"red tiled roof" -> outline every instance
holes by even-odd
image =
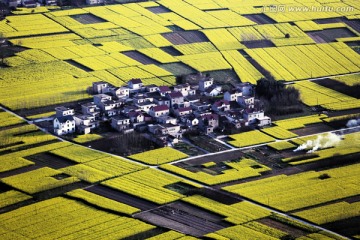
[[[159,88],[160,92],[166,92],[171,91],[169,87],[167,86],[160,86]]]
[[[154,112],[165,111],[169,110],[169,107],[166,105],[157,105],[159,106],[154,106],[153,109]]]
[[[183,97],[182,93],[180,92],[173,92],[169,93],[169,96],[172,98],[176,98]]]
[[[190,107],[182,107],[184,108],[179,108],[178,110],[179,112],[183,112],[192,111],[192,108]]]

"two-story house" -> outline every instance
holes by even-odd
[[[171,89],[167,86],[159,86],[159,90],[158,90],[161,96],[165,97],[167,94],[171,93]]]
[[[129,87],[132,91],[136,91],[141,90],[143,86],[143,81],[142,83],[141,79],[133,79],[129,81],[128,82],[128,89]]]
[[[92,85],[92,93],[95,94],[101,94],[105,93],[109,91],[109,83],[102,81],[98,81],[100,82],[93,82]]]
[[[67,116],[71,116],[75,114],[74,109],[65,107],[63,106],[59,106],[61,107],[56,107],[55,109],[57,118],[58,117]]]
[[[150,108],[149,113],[149,115],[155,118],[163,116],[167,116],[169,113],[169,107],[166,105],[157,105],[159,106],[154,106]]]
[[[199,81],[199,89],[202,93],[203,92],[207,89],[211,87],[213,84],[214,83],[213,78],[209,77],[205,77]]]
[[[254,108],[255,100],[255,98],[251,96],[242,96],[237,99],[237,103],[244,108]]]
[[[98,127],[99,126],[99,122],[95,120],[95,117],[91,115],[74,115],[75,124],[77,131],[83,134],[87,134],[91,132],[91,129],[94,129]]]
[[[177,105],[183,104],[184,102],[184,98],[181,92],[177,92],[173,91],[173,92],[167,94],[166,97],[170,100],[170,104],[171,108],[173,108]]]
[[[224,100],[231,102],[232,101],[237,101],[238,97],[241,97],[242,96],[242,92],[238,90],[234,89],[233,90],[227,91],[224,93]]]
[[[201,116],[199,120],[199,126],[200,130],[204,131],[207,134],[212,133],[219,125],[219,116],[216,114],[207,114],[202,116]]]
[[[157,106],[154,102],[150,101],[146,101],[144,102],[136,103],[135,106],[139,109],[145,112],[145,113],[149,113],[150,109],[155,106]]]
[[[111,117],[111,124],[112,128],[113,128],[119,132],[124,132],[126,130],[130,129],[130,118],[123,116],[118,115],[120,116]]]
[[[75,121],[73,116],[71,115],[67,115],[65,116],[56,116],[53,121],[54,133],[59,136],[75,132]]]
[[[128,98],[130,94],[130,89],[127,87],[119,87],[115,88],[111,88],[110,91],[111,94],[118,99],[123,98]]]
[[[173,109],[173,112],[175,116],[179,117],[191,114],[192,112],[192,108],[190,107],[181,107]]]
[[[230,103],[228,101],[224,100],[218,100],[220,101],[216,101],[211,107],[212,110],[216,112],[225,112],[230,110]]]

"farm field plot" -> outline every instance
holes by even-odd
[[[29,206],[23,207],[7,213],[5,213],[0,216],[2,224],[0,236],[4,239],[27,239],[36,237],[37,239],[62,238],[68,238],[87,239],[90,237],[106,237],[108,239],[115,239],[127,237],[139,233],[150,230],[156,227],[138,220],[127,217],[120,216],[97,209],[77,201],[67,199],[62,197],[58,197],[50,200],[43,201]]]
[[[292,14],[280,19],[271,13],[267,13],[262,17],[268,19],[267,24],[260,24],[247,15],[257,13],[254,3],[247,3],[245,7],[232,2],[217,2],[201,3],[181,1],[173,2],[165,0],[157,2],[154,7],[136,3],[57,11],[19,16],[11,16],[0,24],[5,36],[14,44],[30,48],[4,60],[11,67],[0,72],[0,79],[4,79],[0,88],[4,93],[0,99],[3,104],[12,109],[41,107],[48,105],[69,102],[90,97],[84,90],[91,82],[105,80],[120,85],[134,77],[148,78],[181,75],[175,71],[167,71],[160,67],[153,71],[144,66],[150,62],[138,61],[126,56],[123,52],[131,51],[143,54],[156,63],[172,63],[179,62],[198,71],[207,71],[228,70],[235,71],[241,81],[255,82],[263,76],[244,56],[236,51],[242,49],[263,68],[271,73],[278,80],[298,80],[347,73],[359,72],[359,63],[355,52],[344,43],[314,44],[304,31],[312,30],[324,24],[315,23],[313,19],[330,17],[330,13],[317,16],[308,13],[300,19]],[[255,40],[269,40],[279,47],[267,48],[246,49],[246,43]],[[15,94],[20,87],[17,81],[12,81],[15,74],[18,79],[23,79],[22,74],[29,80],[21,97]],[[158,48],[174,45],[183,56],[172,56]],[[357,101],[348,101],[348,105],[358,105]],[[296,21],[296,25],[291,25],[285,19]],[[339,109],[335,102],[328,108]],[[103,70],[108,70],[111,74],[99,74]],[[151,11],[155,7],[167,11]],[[37,69],[44,70],[40,77]],[[49,81],[48,75],[55,80]],[[43,91],[35,91],[41,87]]]
[[[180,0],[130,1],[120,0],[113,4],[73,8],[57,7],[18,8],[0,22],[0,239],[204,239],[345,239],[327,230],[355,239],[360,239],[358,224],[360,216],[359,174],[360,134],[356,127],[342,131],[340,135],[325,132],[340,132],[333,122],[345,125],[349,119],[358,120],[360,104],[359,94],[360,74],[359,42],[360,36],[360,3],[355,0],[313,0],[309,1],[277,0],[252,1],[224,0]],[[104,116],[100,116],[100,128],[88,135],[73,135],[59,139],[47,132],[51,130],[50,118],[55,116],[54,108],[61,105],[73,108],[79,114],[82,103],[92,101],[91,86],[93,82],[105,81],[117,87],[124,86],[131,79],[140,78],[144,85],[173,86],[182,81],[197,82],[197,73],[208,74],[224,91],[212,99],[204,92],[199,95],[200,102],[208,101],[210,106],[224,95],[229,88],[243,88],[240,82],[256,83],[263,78],[272,78],[300,92],[302,112],[284,116],[275,116],[265,110],[273,121],[270,127],[243,126],[246,114],[235,121],[236,129],[226,130],[235,114],[219,113],[219,128],[210,134],[198,135],[186,131],[193,128],[180,124],[184,139],[177,145],[158,148],[136,130],[134,138],[111,130]],[[342,8],[347,11],[289,11],[290,7]],[[264,11],[272,5],[286,7],[284,12]],[[18,118],[16,113],[41,127],[41,129]],[[194,111],[200,125],[207,123]],[[267,109],[266,103],[261,100],[255,104]],[[131,99],[127,99],[123,106],[131,105]],[[194,101],[190,96],[184,105]],[[228,125],[223,125],[222,121],[229,121]]]
[[[224,165],[221,167],[217,166],[217,164],[213,162],[210,162],[202,164],[202,169],[193,170],[191,171],[187,169],[170,164],[160,165],[161,168],[170,172],[175,173],[208,185],[214,185],[233,181],[253,177],[259,176],[263,173],[272,170],[264,165],[260,164],[252,159],[248,159],[245,158],[231,161],[221,162]],[[221,168],[221,171],[216,169],[217,168]]]
[[[169,147],[164,147],[166,148],[163,148],[147,151],[146,152],[128,156],[130,158],[142,162],[153,165],[157,165],[181,159],[187,157],[188,155]]]
[[[151,169],[147,169],[130,174],[103,182],[102,184],[109,187],[125,192],[129,194],[134,195],[147,200],[160,204],[168,203],[182,198],[184,195],[166,188],[164,186],[172,184],[183,181],[181,179],[174,176]]]
[[[360,168],[360,164],[356,164],[347,166],[331,169],[318,172],[314,171],[310,171],[289,176],[283,175],[275,176],[252,182],[226,187],[224,189],[231,192],[248,197],[262,203],[284,211],[289,211],[324,203],[353,196],[358,195],[358,191],[356,189],[358,185],[357,178],[357,173]],[[326,174],[327,178],[322,180],[321,174]]]
[[[357,132],[351,133],[341,136],[341,137],[335,134],[330,133],[326,134],[320,134],[316,136],[297,138],[290,141],[298,145],[299,149],[306,152],[305,154],[298,156],[293,157],[285,158],[281,160],[290,164],[295,165],[307,163],[321,160],[330,158],[334,158],[354,154],[360,152],[359,142],[359,138],[360,134]]]
[[[234,140],[229,141],[230,144],[237,147],[243,147],[247,146],[260,144],[270,142],[275,141],[275,139],[266,134],[263,133],[257,130],[253,131],[247,132],[231,135],[228,136]]]

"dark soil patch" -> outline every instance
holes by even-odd
[[[0,214],[2,213],[9,212],[11,211],[19,208],[22,207],[32,204],[36,202],[34,199],[29,199],[27,200],[13,204],[2,208],[0,208]]]
[[[177,143],[179,144],[175,144],[174,148],[190,156],[196,156],[203,155],[204,153],[204,152],[193,146],[188,144],[189,143],[182,142]]]
[[[352,197],[350,197],[345,200],[347,202],[351,204],[352,203],[360,202],[360,195]]]
[[[75,67],[79,68],[87,72],[89,72],[93,71],[93,70],[73,60],[63,60],[66,62],[74,66]]]
[[[26,143],[22,141],[18,141],[17,142],[1,145],[0,144],[0,149],[5,148],[12,147]]]
[[[116,201],[121,202],[140,209],[144,211],[158,207],[159,205],[149,201],[137,197],[108,187],[100,185],[96,185],[86,189],[88,191]]]
[[[170,25],[165,27],[169,28],[172,32],[184,31],[185,30],[180,27],[176,25]]]
[[[300,136],[315,134],[329,131],[334,130],[333,128],[323,123],[318,123],[316,124],[307,125],[305,128],[296,129],[290,131]]]
[[[91,142],[91,147],[95,149],[122,156],[128,156],[133,154],[150,150],[154,149],[159,147],[155,143],[145,138],[144,136],[137,132],[127,133],[128,134],[123,134],[112,132],[108,132],[104,138],[97,140]]]
[[[220,85],[227,85],[236,84],[240,82],[240,80],[236,73],[232,70],[218,70],[216,71],[212,71],[204,72],[205,74],[209,74],[210,76],[214,78],[214,82]]]
[[[250,14],[248,15],[242,15],[245,17],[254,22],[255,22],[260,25],[263,24],[273,24],[277,22],[275,21],[266,15],[264,14]]]
[[[264,224],[273,228],[278,229],[289,234],[290,235],[297,238],[298,237],[300,237],[306,235],[308,232],[305,231],[286,224],[275,220],[270,218],[266,218],[264,219],[258,220],[258,222]]]
[[[87,14],[82,14],[74,15],[70,15],[70,17],[83,24],[89,24],[100,23],[107,22],[107,21],[99,17],[89,13]]]
[[[169,228],[187,234],[198,237],[202,236],[208,233],[217,231],[224,228],[232,226],[232,225],[222,220],[223,217],[212,213],[200,208],[195,207],[186,203],[178,202],[177,202],[157,208],[150,211],[140,213],[135,215],[135,217],[144,221],[154,224],[158,226]]]
[[[176,45],[184,44],[188,44],[189,42],[183,37],[178,33],[164,33],[163,36],[164,37],[173,44]]]
[[[349,96],[360,99],[360,83],[359,85],[349,86],[341,82],[331,79],[322,79],[315,82],[320,85],[334,90]]]
[[[85,188],[89,186],[90,186],[90,184],[82,181],[78,182],[74,182],[74,183],[59,187],[48,190],[34,194],[33,195],[34,198],[38,200],[43,200],[53,198],[62,195],[67,192],[77,189],[81,188]]]
[[[246,41],[242,42],[246,47],[250,49],[255,48],[263,48],[274,47],[275,45],[269,40],[255,40],[251,41]]]
[[[167,46],[169,47],[161,47],[161,51],[162,50],[169,54],[173,56],[179,56],[183,55],[182,53],[172,46]]]
[[[6,154],[16,151],[19,151],[28,149],[42,146],[53,143],[59,142],[59,140],[55,139],[53,140],[51,140],[43,142],[27,145],[18,147],[19,148],[13,148],[8,150],[0,151],[0,156]]]
[[[2,193],[6,192],[13,189],[12,188],[12,187],[9,186],[1,182],[0,183],[0,193]]]
[[[333,18],[321,19],[315,20],[313,21],[319,24],[337,23],[341,23],[341,22],[346,24],[353,29],[360,33],[360,20],[357,19],[351,20],[344,18],[340,18],[341,17],[337,18]]]
[[[338,233],[346,236],[349,237],[360,234],[360,227],[359,229],[360,223],[360,216],[356,217],[355,217],[348,219],[337,221],[330,223],[329,223],[322,225],[322,227],[326,228]]]
[[[218,152],[230,149],[228,147],[216,141],[208,136],[205,136],[199,135],[197,136],[189,136],[188,139],[195,145],[209,152]]]
[[[165,13],[171,12],[170,10],[165,7],[161,6],[157,6],[155,7],[148,7],[147,10],[149,10],[151,12],[156,14]]]
[[[194,190],[197,189],[197,188],[191,185],[182,182],[179,182],[164,186],[164,187],[168,189],[179,193],[185,195],[187,195]]]
[[[161,228],[157,227],[157,228],[143,232],[136,234],[122,239],[125,240],[132,240],[147,239],[158,235],[166,232],[167,231],[163,228]]]
[[[333,18],[319,19],[313,21],[317,23],[319,24],[323,24],[336,23],[343,22],[344,19],[340,17],[336,18]]]
[[[193,195],[197,194],[221,203],[227,205],[231,205],[242,201],[240,197],[240,196],[220,189],[206,188],[199,188],[193,190],[192,195]]]
[[[163,33],[162,36],[164,37],[173,44],[175,45],[192,43],[199,42],[207,42],[208,40],[205,35],[201,32],[197,31],[180,31],[176,32],[168,33]]]
[[[164,64],[158,65],[162,68],[172,73],[173,75],[178,76],[191,74],[196,72],[197,71],[183,63],[166,63],[168,64]]]
[[[359,33],[360,33],[360,20],[358,19],[354,20],[350,20],[344,19],[343,22],[344,22],[350,27]]]
[[[159,64],[159,62],[139,52],[135,51],[126,51],[128,52],[123,52],[123,54],[141,63],[145,65],[152,64]]]
[[[40,166],[32,165],[28,166],[23,167],[8,171],[2,172],[0,174],[0,178],[3,178],[16,175],[27,172],[41,168]]]
[[[60,156],[53,154],[49,152],[45,152],[41,153],[25,157],[27,159],[33,162],[39,167],[49,167],[54,169],[58,169],[70,166],[77,164],[76,163],[69,160]]]
[[[343,38],[350,37],[354,37],[356,36],[353,32],[346,28],[335,28],[333,29],[328,29],[317,31],[307,32],[307,33],[312,39],[318,43],[328,42],[332,42],[336,41],[336,38]]]

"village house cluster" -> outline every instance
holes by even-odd
[[[93,101],[85,104],[81,105],[81,114],[75,114],[73,109],[62,107],[56,108],[56,116],[53,122],[54,126],[54,132],[59,135],[76,132],[84,134],[90,133],[93,129],[98,127],[100,122],[110,122],[112,128],[120,132],[125,133],[137,130],[143,132],[147,132],[147,136],[152,140],[161,145],[165,145],[169,143],[176,143],[187,130],[198,130],[206,134],[211,134],[216,129],[221,130],[233,128],[239,129],[245,126],[263,126],[271,124],[271,119],[265,115],[259,104],[259,100],[255,99],[253,85],[249,83],[239,83],[230,90],[223,92],[221,86],[214,84],[214,79],[209,76],[198,73],[199,83],[193,86],[187,83],[177,85],[173,87],[150,85],[143,85],[142,79],[132,79],[125,86],[115,87],[104,81],[92,83]]]

